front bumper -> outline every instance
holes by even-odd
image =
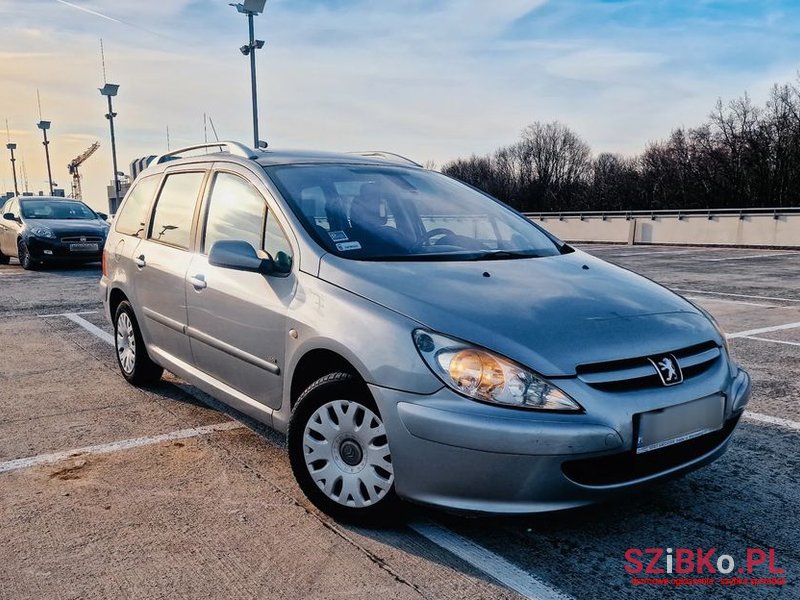
[[[724,453],[750,394],[750,379],[747,373],[721,361],[715,392],[726,395],[724,429],[655,452],[637,455],[633,449],[633,413],[614,406],[603,412],[598,405],[615,399],[596,399],[584,414],[552,414],[499,407],[472,402],[444,388],[432,395],[424,396],[374,386],[370,386],[385,422],[392,454],[397,494],[409,500],[455,510],[483,513],[530,513],[567,509],[589,504],[658,480],[679,476],[713,461]],[[684,402],[708,395],[707,385],[686,386]],[[639,398],[631,410],[651,410],[646,399]],[[676,390],[670,389],[668,402],[675,404]],[[655,409],[664,401],[650,400]],[[585,401],[571,389],[572,396]]]
[[[57,262],[96,262],[101,260],[104,245],[104,241],[98,242],[98,251],[72,251],[70,242],[62,242],[58,239],[39,238],[31,236],[27,238],[26,243],[29,252],[32,258],[38,261]]]

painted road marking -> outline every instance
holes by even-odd
[[[785,302],[800,303],[800,299],[765,296],[751,295],[731,293],[718,292],[703,290],[675,288],[669,288],[675,291],[707,295],[718,295],[750,299],[763,300],[769,300]]]
[[[750,337],[765,333],[775,332],[789,329],[800,328],[800,322],[795,322],[786,324],[760,328],[730,334],[726,335],[728,339],[732,339],[744,337]]]
[[[760,422],[775,425],[795,431],[800,431],[800,422],[768,415],[746,411],[743,416],[746,419]]]
[[[89,314],[97,312],[95,311],[86,311],[79,313],[65,313],[49,315],[38,315],[43,318],[52,317],[64,317],[75,323],[103,341],[113,346],[114,344],[114,339],[112,335],[80,316],[82,314]]]
[[[573,598],[567,595],[534,576],[521,569],[502,557],[466,538],[455,533],[435,522],[409,522],[409,527],[415,532],[448,551],[494,579],[500,583],[527,598],[541,600],[570,600]]]
[[[201,436],[220,431],[226,431],[246,427],[237,421],[226,421],[226,422],[180,430],[158,435],[124,440],[58,452],[16,459],[0,463],[0,473],[56,463],[71,458],[87,455],[105,454],[171,441]]]
[[[761,254],[738,256],[734,256],[719,258],[698,258],[697,260],[708,262],[716,262],[732,260],[739,260],[763,258],[767,258],[792,255],[798,256],[798,253],[786,252],[781,253]]]
[[[742,305],[767,308],[789,308],[777,305],[759,303],[737,300],[692,296],[685,296],[686,299],[690,300],[694,300],[707,302]]]
[[[99,311],[93,310],[89,310],[87,311],[83,311],[67,313],[63,313],[41,314],[36,316],[40,318],[61,317],[66,317],[70,314],[75,315],[95,314]]]
[[[800,343],[782,340],[752,336],[745,336],[739,339],[759,340],[759,341],[775,343],[787,345],[800,347]]]

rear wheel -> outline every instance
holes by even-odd
[[[356,377],[347,373],[332,373],[315,381],[301,394],[293,411],[289,427],[288,442],[291,465],[297,481],[308,498],[320,509],[338,520],[370,525],[382,525],[398,519],[399,502],[394,490],[394,472],[385,427],[377,407],[368,390]]]
[[[117,308],[114,323],[114,334],[116,354],[119,367],[126,380],[135,385],[144,385],[156,382],[163,375],[163,368],[152,361],[148,354],[137,322],[131,305],[126,301],[122,301]]]
[[[24,240],[19,239],[18,244],[18,259],[23,269],[28,270],[34,270],[39,266],[32,257]]]

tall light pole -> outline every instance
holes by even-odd
[[[241,47],[240,50],[245,56],[249,56],[250,62],[253,126],[254,148],[260,148],[258,116],[257,93],[256,70],[255,51],[264,47],[264,40],[256,40],[254,34],[254,16],[262,13],[266,4],[266,0],[245,0],[244,3],[231,3],[230,5],[235,7],[239,13],[247,15],[249,32],[249,43]]]
[[[119,85],[109,83],[105,83],[103,88],[99,88],[101,95],[106,96],[108,104],[108,113],[104,116],[109,120],[110,128],[110,133],[113,169],[114,174],[113,179],[115,194],[115,204],[113,212],[119,207],[120,199],[120,189],[117,164],[114,119],[118,114],[113,112],[112,101],[112,97],[116,96],[118,91]]]
[[[14,153],[17,146],[16,143],[8,142],[6,147],[10,152],[11,156],[10,160],[11,162],[13,175],[14,189],[15,196],[19,196],[18,182],[16,168],[15,164],[16,160]]]
[[[41,120],[37,123],[37,127],[43,131],[43,143],[45,150],[48,178],[49,190],[51,197],[54,192],[54,185],[52,179],[50,158],[49,151],[49,141],[47,137],[47,132],[50,127],[51,123],[50,121]]]

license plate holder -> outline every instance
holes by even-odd
[[[98,243],[71,243],[69,246],[71,252],[95,252],[99,251],[99,247]]]
[[[724,424],[724,409],[725,399],[723,395],[713,395],[678,405],[635,415],[634,424],[637,433],[636,454],[641,454],[674,445],[721,429]]]

